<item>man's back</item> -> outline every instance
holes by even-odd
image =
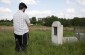
[[[26,23],[26,19],[28,19],[29,22],[29,19],[27,15],[21,11],[19,10],[18,12],[14,14],[13,19],[14,29],[14,33],[19,35],[23,35],[25,33],[29,31]]]

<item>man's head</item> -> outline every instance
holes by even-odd
[[[27,8],[26,4],[22,2],[19,4],[19,10],[22,10],[24,13]]]

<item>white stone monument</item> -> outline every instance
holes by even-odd
[[[54,21],[56,22],[53,22],[52,27],[52,43],[57,44],[62,44],[63,42],[63,25],[60,25],[62,24],[58,21]]]

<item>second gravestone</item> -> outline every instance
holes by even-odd
[[[54,21],[56,22],[53,22],[52,27],[52,43],[57,44],[62,44],[63,40],[63,25],[60,25],[62,24],[58,21]]]

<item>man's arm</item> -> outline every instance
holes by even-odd
[[[26,15],[25,20],[27,25],[30,26],[30,21],[28,15]]]

